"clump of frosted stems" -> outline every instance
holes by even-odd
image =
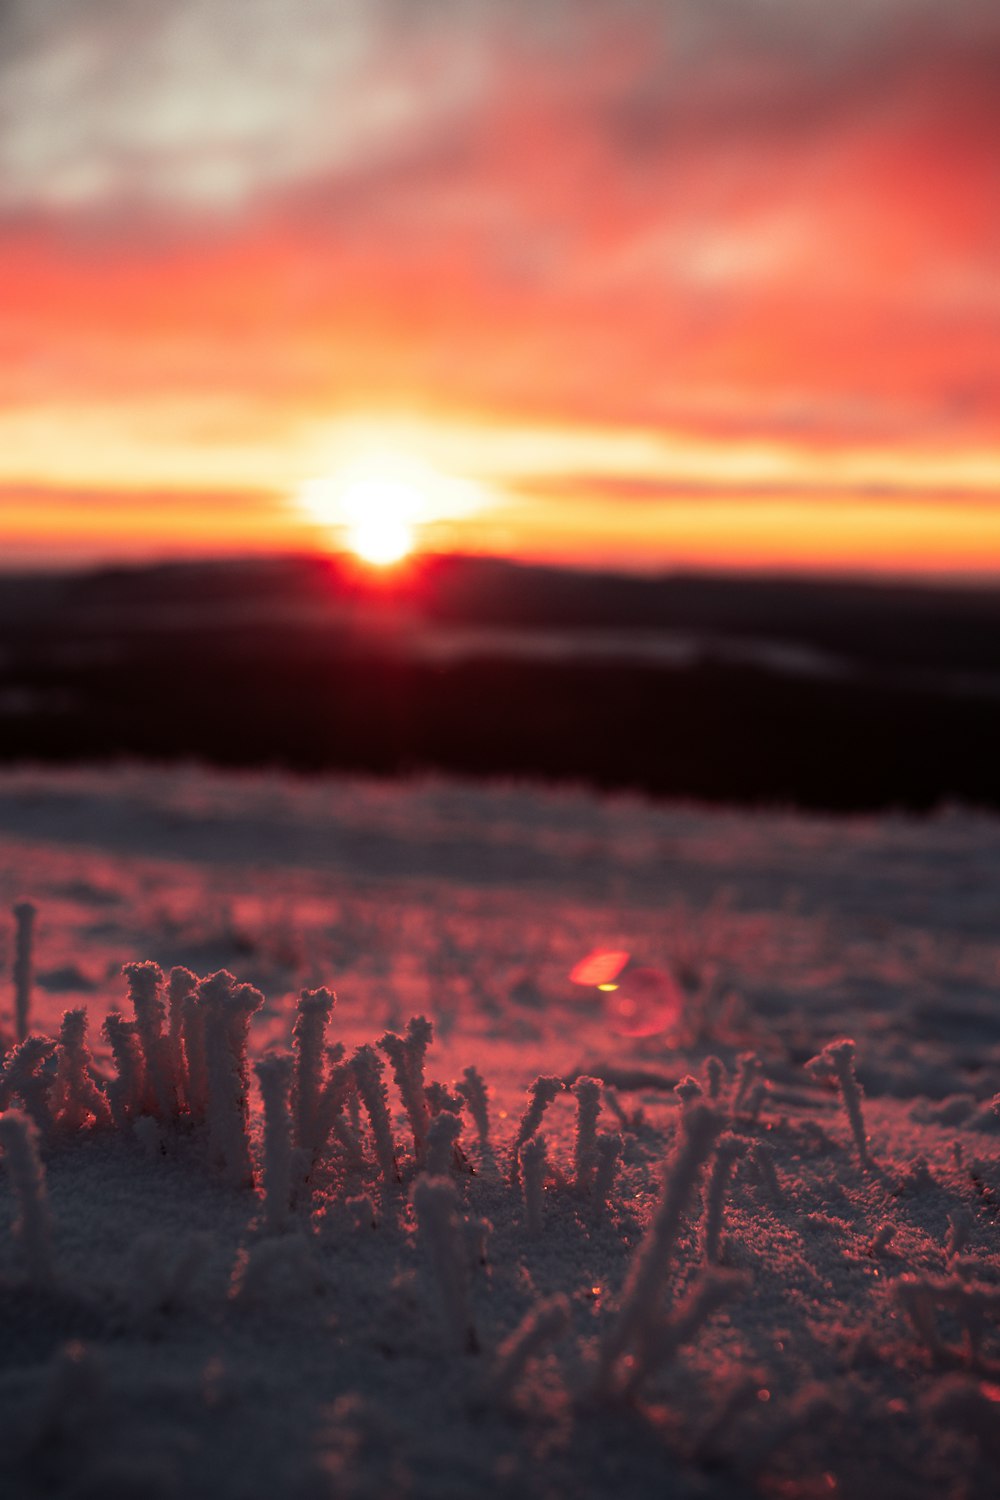
[[[538,1301],[528,1312],[514,1331],[500,1346],[490,1382],[491,1391],[495,1398],[502,1401],[510,1396],[521,1379],[528,1362],[563,1334],[570,1324],[571,1312],[568,1298],[561,1293]]]
[[[413,1135],[415,1155],[418,1161],[422,1160],[427,1144],[430,1114],[425,1093],[424,1065],[427,1050],[433,1038],[433,1024],[423,1017],[414,1017],[409,1020],[405,1037],[389,1031],[384,1034],[378,1044],[388,1057]]]
[[[159,966],[153,961],[127,963],[123,968],[135,1017],[135,1026],[144,1056],[144,1108],[160,1120],[168,1119],[176,1113],[176,1094],[169,1076],[166,1045],[163,1033],[166,1010],[162,992],[164,976]]]
[[[671,1254],[679,1231],[683,1213],[694,1191],[702,1166],[709,1155],[722,1124],[721,1116],[707,1104],[696,1103],[688,1109],[682,1119],[680,1136],[673,1156],[665,1171],[662,1195],[631,1265],[616,1318],[605,1334],[600,1353],[599,1385],[607,1388],[611,1385],[617,1361],[629,1346],[642,1345],[649,1327],[657,1321],[659,1302],[670,1271]]]
[[[311,1161],[321,1150],[319,1115],[326,1063],[325,1041],[326,1031],[336,998],[328,988],[321,987],[314,990],[302,989],[296,1007],[296,1017],[293,1029],[294,1073],[291,1085],[291,1102],[296,1144]]]
[[[37,909],[30,901],[16,903],[13,910],[16,925],[13,973],[15,996],[16,1039],[21,1042],[27,1039],[33,981],[33,933]]]
[[[467,1102],[471,1116],[476,1128],[480,1143],[484,1147],[488,1145],[489,1137],[488,1099],[485,1082],[474,1065],[463,1069],[463,1079],[455,1085],[456,1091],[464,1097]]]
[[[867,1168],[874,1164],[869,1151],[861,1104],[862,1094],[854,1069],[855,1043],[851,1038],[843,1038],[827,1044],[818,1055],[808,1061],[805,1067],[816,1076],[833,1076],[836,1080],[861,1164]]]
[[[451,1179],[420,1175],[413,1185],[411,1197],[417,1218],[420,1240],[425,1249],[430,1269],[436,1284],[449,1340],[456,1352],[475,1353],[479,1347],[472,1316],[467,1259],[460,1220],[458,1197]]]
[[[373,1046],[364,1043],[354,1053],[351,1064],[358,1094],[369,1116],[378,1162],[386,1185],[399,1181],[388,1104],[387,1090],[383,1081],[383,1066]]]
[[[61,1124],[71,1130],[78,1130],[90,1116],[99,1125],[110,1124],[111,1115],[107,1097],[93,1080],[91,1055],[86,1041],[88,1020],[85,1008],[66,1010],[61,1024],[58,1044],[57,1067],[54,1089],[55,1113]]]
[[[544,1184],[548,1169],[547,1144],[544,1134],[537,1133],[521,1149],[522,1185],[526,1226],[529,1234],[534,1237],[542,1231],[542,1210],[544,1195]]]
[[[510,1182],[516,1186],[520,1177],[520,1157],[521,1149],[539,1127],[547,1107],[557,1095],[563,1091],[564,1085],[562,1079],[556,1076],[539,1075],[530,1086],[528,1103],[519,1123],[518,1131],[511,1149],[510,1170]]]
[[[51,1222],[47,1198],[45,1172],[39,1153],[37,1128],[33,1120],[22,1111],[11,1109],[0,1115],[0,1145],[3,1149],[7,1170],[20,1212],[15,1231],[21,1243],[31,1283],[37,1286],[49,1286],[55,1278],[51,1246]]]
[[[597,1157],[596,1153],[597,1123],[601,1105],[601,1084],[599,1080],[586,1076],[581,1076],[574,1082],[573,1091],[577,1101],[577,1117],[574,1147],[575,1185],[578,1193],[586,1195],[591,1189],[596,1168]]]
[[[721,1137],[717,1147],[708,1184],[706,1210],[703,1233],[703,1252],[705,1260],[711,1264],[719,1260],[720,1241],[723,1218],[725,1196],[735,1162],[744,1154],[745,1146],[738,1138],[728,1135]]]
[[[292,1079],[292,1058],[273,1054],[264,1057],[255,1064],[255,1071],[259,1082],[264,1109],[264,1154],[265,1228],[271,1234],[281,1233],[287,1227],[292,1186],[292,1140],[289,1098]]]

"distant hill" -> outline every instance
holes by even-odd
[[[696,799],[848,809],[891,806],[927,807],[951,797],[1000,807],[1000,591],[679,574],[653,579],[582,573],[462,557],[427,558],[393,579],[373,579],[342,558],[280,557],[0,578],[0,759],[68,762],[130,756],[313,770],[340,768],[396,774],[429,767],[467,774],[567,779]]]

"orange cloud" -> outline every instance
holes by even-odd
[[[373,4],[341,24],[307,7],[268,42],[261,6],[250,0],[230,37],[218,31],[218,8],[165,7],[131,45],[127,75],[111,66],[124,37],[117,7],[78,4],[54,31],[28,6],[20,59],[6,65],[9,96],[23,104],[1,150],[0,484],[148,490],[159,482],[219,496],[216,537],[231,542],[224,495],[256,488],[270,497],[278,536],[299,537],[281,504],[313,462],[310,433],[338,417],[407,414],[433,425],[479,426],[676,435],[717,452],[698,477],[658,462],[645,475],[604,465],[585,502],[608,507],[593,546],[616,533],[624,483],[679,489],[697,511],[699,492],[752,497],[755,474],[733,472],[748,444],[774,445],[789,456],[782,492],[795,555],[842,556],[834,510],[816,492],[813,455],[882,452],[896,499],[949,511],[971,453],[1000,473],[1000,295],[997,291],[1000,24],[985,6],[888,0],[883,8],[706,7],[691,0],[547,9],[548,21],[519,5],[467,8]],[[562,532],[573,478],[590,463],[567,452],[561,498],[525,471],[504,476],[493,534],[515,549]],[[850,556],[909,557],[896,532],[859,523]],[[852,503],[873,500],[862,462],[834,487]],[[532,495],[532,521],[501,498],[518,490]],[[65,97],[58,119],[43,104],[60,78]],[[700,520],[709,554],[719,511]],[[80,464],[54,457],[65,436]]]

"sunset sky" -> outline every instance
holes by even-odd
[[[11,0],[0,24],[0,566],[341,546],[351,476],[399,475],[415,496],[419,545],[644,569],[697,566],[1000,575],[1000,8],[989,0],[300,0]]]

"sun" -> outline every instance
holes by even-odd
[[[341,496],[341,511],[347,523],[346,542],[349,550],[362,560],[376,567],[387,567],[401,561],[413,551],[416,543],[415,524],[425,512],[424,497],[416,487],[397,480],[373,477],[357,479],[346,486]]]
[[[326,477],[307,481],[298,495],[299,504],[324,526],[332,530],[342,545],[356,557],[373,567],[387,568],[402,561],[418,547],[418,530],[433,517],[426,487],[410,475],[398,472],[400,465],[369,460]]]
[[[455,524],[483,510],[486,495],[474,481],[439,469],[417,454],[400,449],[366,448],[332,465],[324,475],[304,481],[295,497],[295,507],[320,525],[334,546],[344,549],[371,568],[390,569],[423,549],[453,542]]]

